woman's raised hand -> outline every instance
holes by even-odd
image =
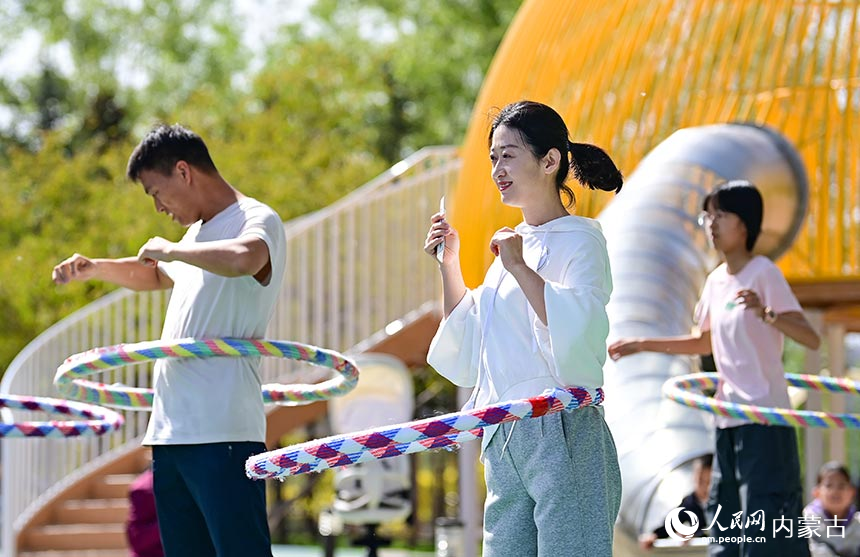
[[[513,273],[517,266],[525,266],[523,251],[523,237],[514,230],[508,227],[503,227],[494,234],[490,242],[489,249],[495,256],[500,257],[503,265],[506,270]]]
[[[436,247],[444,241],[444,252],[442,264],[455,260],[459,254],[459,236],[456,230],[447,221],[443,213],[439,212],[431,216],[431,225],[425,240],[424,249],[425,253],[436,258]]]

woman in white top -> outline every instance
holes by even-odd
[[[488,247],[497,256],[480,287],[467,290],[460,267],[458,234],[441,213],[433,216],[424,249],[431,256],[444,240],[444,253],[440,267],[443,284],[445,316],[430,347],[428,362],[440,373],[459,386],[474,387],[470,407],[538,395],[549,388],[576,386],[600,388],[609,326],[605,308],[613,287],[604,237],[597,221],[570,215],[560,195],[573,203],[573,193],[565,184],[570,169],[585,186],[610,191],[621,190],[622,176],[605,152],[591,145],[570,143],[564,120],[549,106],[525,100],[506,106],[493,120],[489,136],[492,177],[504,204],[521,208],[524,221],[514,229],[504,227],[495,233]],[[484,522],[484,557],[571,555],[607,556],[612,554],[613,526],[620,506],[621,480],[615,446],[600,407],[587,408],[504,424],[484,432],[483,449],[487,494]]]
[[[713,244],[724,260],[707,278],[696,312],[698,330],[693,334],[675,338],[621,339],[609,346],[609,354],[614,359],[645,351],[679,354],[713,354],[720,379],[716,399],[735,403],[788,408],[789,400],[782,362],[783,338],[787,336],[812,349],[819,347],[819,337],[809,324],[782,273],[767,257],[754,255],[752,251],[760,232],[763,213],[762,198],[755,186],[743,179],[724,183],[705,197],[700,223],[705,224]],[[740,419],[717,416],[716,461],[713,471],[708,507],[708,520],[715,523],[710,535],[725,540],[709,547],[709,555],[716,556],[809,555],[806,540],[797,535],[797,521],[803,506],[797,443],[793,428],[760,425]],[[773,532],[772,521],[784,516],[793,533],[788,537],[785,531]],[[745,537],[766,536],[766,543],[748,543],[736,540]],[[760,510],[764,515],[764,535],[761,523],[747,524],[749,518],[755,519]],[[742,512],[740,524],[732,516]]]

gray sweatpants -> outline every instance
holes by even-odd
[[[563,412],[501,425],[484,451],[485,478],[488,492],[485,505],[483,557],[599,557],[612,555],[613,529],[621,502],[621,477],[614,441],[600,411],[592,406],[568,412]]]

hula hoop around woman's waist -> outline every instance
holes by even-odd
[[[86,420],[65,420],[6,422],[0,423],[0,438],[17,438],[21,437],[40,438],[57,438],[101,435],[117,429],[123,425],[124,419],[122,415],[112,410],[89,404],[53,398],[3,394],[0,398],[0,408],[10,408],[30,411],[54,413],[82,417]]]
[[[405,423],[320,439],[253,456],[246,461],[246,474],[253,479],[277,478],[311,472],[441,448],[449,448],[459,443],[481,437],[484,428],[516,420],[539,417],[553,413],[601,404],[604,399],[603,390],[573,387],[566,389],[551,389],[536,397],[505,402],[481,408]]]

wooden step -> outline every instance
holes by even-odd
[[[91,497],[94,499],[123,499],[128,497],[130,484],[138,477],[138,474],[111,474],[103,477],[100,481],[96,481],[92,486],[91,491]]]
[[[118,523],[123,524],[127,521],[130,505],[127,497],[117,499],[75,499],[66,501],[59,505],[53,520],[54,524],[74,524],[78,523],[93,524],[107,524]]]
[[[21,551],[72,550],[108,549],[121,550],[127,547],[125,528],[124,524],[54,524],[35,528],[27,533],[21,544]]]

